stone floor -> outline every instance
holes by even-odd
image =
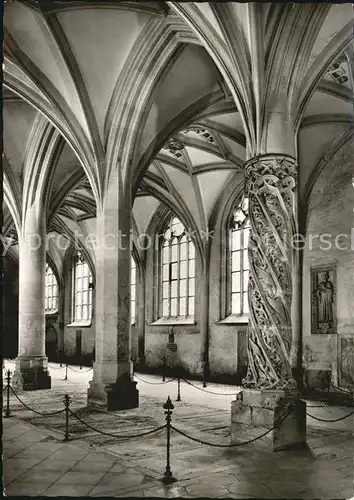
[[[177,481],[169,486],[163,486],[160,480],[166,465],[166,431],[135,439],[116,438],[98,434],[73,417],[70,418],[70,442],[63,442],[65,423],[63,414],[52,416],[40,416],[28,411],[13,394],[10,399],[11,418],[3,418],[3,476],[7,495],[127,497],[135,496],[166,497],[262,498],[347,499],[353,498],[353,442],[352,437],[353,421],[351,417],[336,423],[322,423],[308,417],[308,449],[304,450],[272,453],[263,439],[252,445],[230,448],[217,448],[194,442],[174,432],[171,437],[171,469]],[[198,381],[192,386],[182,381],[180,389],[181,401],[177,401],[177,381],[161,384],[162,378],[150,375],[137,374],[140,402],[139,408],[122,412],[93,411],[85,408],[87,386],[93,372],[86,368],[70,367],[65,381],[65,368],[51,363],[52,390],[17,393],[20,398],[30,407],[42,412],[52,412],[63,408],[63,394],[68,393],[72,400],[71,408],[83,421],[100,430],[121,435],[138,434],[165,424],[162,406],[169,394],[175,406],[172,419],[175,426],[193,437],[217,444],[229,444],[230,403],[239,388],[211,383],[205,389]],[[308,402],[308,413],[323,419],[333,419],[351,412],[350,408],[318,408],[319,402]],[[7,360],[6,369],[14,366]]]

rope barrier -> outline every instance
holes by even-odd
[[[59,367],[49,365],[49,362],[48,364],[49,368],[54,369],[58,369],[59,370],[65,368],[63,366],[59,366]]]
[[[138,380],[140,380],[145,383],[152,385],[160,385],[168,383],[173,381],[177,379],[177,377],[171,379],[166,381],[160,382],[150,382],[143,379],[135,374],[134,373],[134,377],[138,378]]]
[[[26,407],[26,408],[34,413],[44,417],[45,416],[51,416],[59,414],[64,412],[65,410],[66,409],[62,409],[54,412],[48,413],[46,413],[40,412],[31,408],[23,401],[21,399],[16,393],[12,387],[10,386],[11,391],[24,407]]]
[[[183,379],[187,384],[194,387],[195,388],[204,392],[216,395],[231,396],[235,396],[235,393],[220,393],[207,390],[199,387],[189,381],[185,379]]]
[[[306,415],[318,421],[324,422],[328,422],[331,423],[340,421],[345,419],[349,417],[354,414],[354,412],[352,412],[344,416],[337,419],[333,419],[329,420],[319,418],[312,415],[307,412],[306,411]]]
[[[142,433],[134,435],[119,435],[102,431],[92,426],[83,420],[75,413],[71,410],[69,410],[70,414],[72,415],[78,420],[86,426],[97,433],[111,437],[126,439],[140,437],[155,433],[165,428],[166,424],[155,429]]]
[[[89,369],[85,370],[76,370],[73,368],[69,366],[68,367],[69,369],[76,373],[83,374],[81,373],[86,373],[92,370],[94,368],[90,367]]]

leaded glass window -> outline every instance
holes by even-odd
[[[248,250],[249,229],[248,206],[248,199],[244,198],[234,211],[231,218],[229,241],[229,278],[228,282],[229,294],[228,314],[243,316],[249,314],[248,299],[248,283],[249,273]]]
[[[193,317],[195,304],[195,249],[193,241],[187,233],[183,225],[178,218],[172,217],[165,232],[161,247],[161,308],[160,315],[164,318],[174,318]]]

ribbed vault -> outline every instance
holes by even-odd
[[[119,167],[124,188],[132,189],[135,232],[144,233],[161,202],[181,216],[191,229],[206,234],[210,231],[224,191],[231,183],[242,184],[244,160],[272,149],[271,137],[277,130],[269,126],[270,114],[279,113],[278,132],[285,123],[290,127],[300,168],[300,188],[305,204],[323,165],[352,138],[353,94],[353,18],[351,5],[210,3],[81,1],[28,1],[8,0],[5,5],[4,28],[4,236],[17,238],[26,208],[39,199],[47,211],[48,232],[63,232],[70,239],[76,230],[86,234],[94,229],[97,206],[101,205],[111,172]],[[50,246],[49,251],[58,268],[61,257]]]

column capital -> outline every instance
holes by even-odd
[[[294,188],[297,181],[298,173],[298,165],[297,161],[293,156],[274,153],[276,154],[265,154],[254,157],[245,162],[244,168],[246,185],[246,190],[256,187],[261,188],[273,178],[273,181],[281,182],[284,186],[291,187],[287,183],[292,179],[295,181]],[[262,176],[263,182],[258,181]]]

